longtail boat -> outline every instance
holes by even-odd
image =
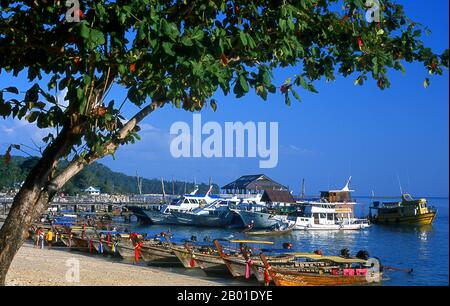
[[[366,264],[368,264],[367,260],[352,258],[344,258],[336,256],[324,256],[319,259],[322,261],[332,261],[334,265],[322,267],[318,267],[313,269],[306,269],[303,267],[284,267],[272,266],[268,261],[265,255],[261,252],[260,256],[261,260],[264,264],[265,272],[269,274],[271,278],[277,286],[327,286],[350,285],[362,285],[379,282],[381,281],[382,271],[373,271],[367,268]],[[360,267],[353,267],[352,264],[358,264]]]
[[[250,278],[251,275],[254,275],[256,279],[260,282],[264,282],[264,271],[263,264],[257,260],[252,259],[250,254],[244,251],[236,252],[225,254],[222,246],[217,240],[213,240],[219,254],[232,276],[237,277],[241,277]],[[275,264],[287,264],[295,259],[295,256],[288,254],[282,254],[278,256],[271,256],[269,261]],[[229,242],[249,243],[253,243],[272,244],[273,242],[262,241],[252,240],[233,240]]]
[[[181,263],[171,247],[169,243],[168,243],[155,240],[151,241],[145,241],[141,248],[141,255],[146,262],[150,265],[180,265]]]
[[[213,254],[198,252],[194,252],[195,256],[194,261],[195,259],[195,264],[199,266],[206,274],[214,274],[229,275],[229,270],[221,257],[218,253],[211,253]]]

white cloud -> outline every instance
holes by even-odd
[[[11,144],[24,144],[33,147],[36,145],[45,147],[45,143],[43,143],[42,138],[48,135],[48,133],[54,133],[54,128],[40,129],[34,124],[31,124],[25,119],[20,120],[16,118],[15,119],[7,118],[0,126],[0,145],[4,146],[8,146]]]

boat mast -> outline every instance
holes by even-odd
[[[136,171],[137,186],[139,195],[143,194],[142,193],[142,179],[140,176],[139,178],[138,171]]]
[[[398,172],[397,174],[397,178],[400,190],[401,195],[403,195],[403,191],[401,183]]]
[[[163,177],[161,177],[162,190],[163,196],[163,200],[165,204],[166,202],[166,197],[164,185],[164,181]]]
[[[175,195],[174,183],[174,179],[172,175],[172,195]]]
[[[304,199],[305,193],[305,179],[303,178],[302,180],[301,193],[300,195],[301,199]]]

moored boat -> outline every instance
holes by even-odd
[[[251,236],[277,236],[291,233],[295,226],[294,224],[288,225],[290,224],[285,223],[280,225],[278,224],[273,228],[270,230],[250,231],[246,231],[245,234]]]
[[[232,225],[235,222],[237,215],[229,208],[236,205],[240,202],[238,199],[219,199],[208,205],[204,207],[198,207],[191,211],[175,211],[171,213],[176,217],[179,224],[196,226],[209,227],[224,227]]]
[[[286,267],[272,266],[267,259],[265,255],[261,252],[260,256],[261,260],[264,264],[265,272],[269,274],[271,278],[277,286],[328,286],[351,285],[363,285],[381,282],[382,275],[382,271],[377,271],[368,267],[368,261],[356,258],[344,258],[335,256],[323,257],[319,259],[329,261],[335,264],[321,267],[308,268],[300,267]]]
[[[287,220],[290,224],[293,224],[295,230],[359,230],[370,227],[368,219],[359,219],[354,216],[354,207],[357,203],[351,198],[351,191],[349,187],[351,176],[345,186],[339,190],[334,190],[322,191],[318,200],[299,201],[296,211],[289,213]]]
[[[159,210],[143,210],[143,212],[153,224],[162,224],[166,225],[171,224],[179,224],[178,219],[172,214],[175,212],[188,212],[200,207],[203,207],[219,199],[219,197],[215,195],[210,195],[211,188],[207,193],[203,195],[192,194],[187,194],[179,199],[175,199],[172,203],[163,205],[161,207]]]
[[[141,255],[148,265],[165,265],[178,266],[181,264],[180,261],[171,248],[169,243],[165,242],[155,241],[145,241],[141,247]]]
[[[379,201],[375,201],[369,210],[369,218],[373,223],[386,224],[422,225],[428,225],[432,224],[437,212],[435,208],[431,206],[428,206],[427,200],[423,198],[415,200],[408,194],[402,194],[400,202],[386,202],[380,203]]]

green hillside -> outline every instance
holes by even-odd
[[[87,167],[70,181],[66,185],[61,192],[73,195],[80,193],[87,187],[92,186],[98,188],[104,193],[108,193],[112,194],[116,193],[125,194],[138,193],[137,181],[136,177],[113,171],[107,167],[99,163],[95,163]],[[3,155],[0,155],[0,191],[5,192],[14,189],[14,186],[18,187],[24,180],[27,174],[37,161],[37,157],[32,157],[12,156],[11,160],[9,164],[5,164]],[[165,181],[165,190],[167,194],[171,194],[173,188],[176,194],[183,194],[186,186],[186,191],[191,192],[194,188],[194,183],[190,182],[174,181],[172,189],[172,181]],[[162,188],[160,179],[144,179],[142,181],[142,193],[162,193]],[[209,187],[208,184],[199,184],[199,192],[203,193],[207,191]],[[219,193],[219,187],[214,184],[213,193]]]

